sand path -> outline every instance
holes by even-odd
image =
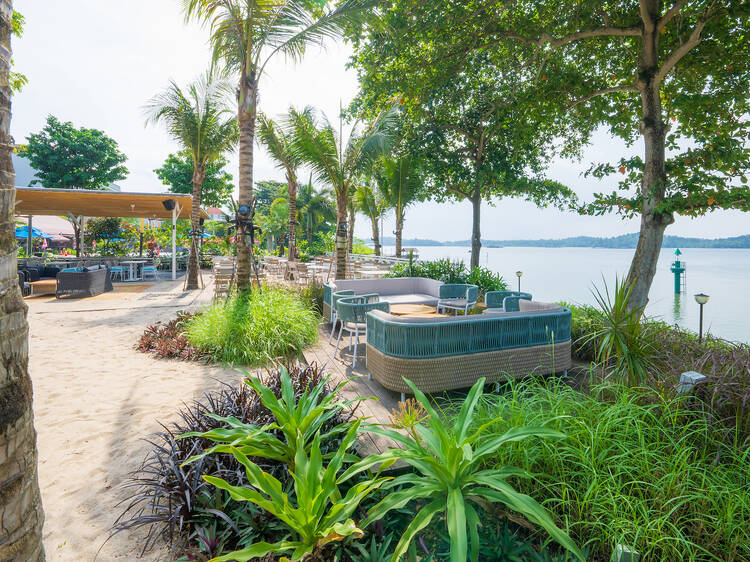
[[[34,386],[34,407],[39,449],[39,477],[45,513],[44,540],[48,561],[134,560],[138,558],[140,534],[123,532],[102,546],[119,511],[113,507],[127,494],[121,487],[128,473],[138,467],[149,447],[142,439],[158,429],[157,420],[170,421],[183,403],[221,385],[218,381],[235,382],[240,376],[233,370],[177,361],[161,361],[135,351],[133,345],[145,327],[160,320],[168,320],[179,310],[190,310],[205,305],[211,297],[212,285],[200,292],[182,293],[182,280],[174,282],[161,282],[141,292],[116,292],[89,299],[62,302],[48,297],[29,298],[30,352],[30,371]],[[145,554],[143,560],[158,560],[164,551]]]

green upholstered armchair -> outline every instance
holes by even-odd
[[[513,310],[518,311],[517,299],[532,300],[532,296],[530,293],[514,291],[490,291],[485,294],[485,305],[488,309],[495,308],[504,308],[504,300],[509,297],[516,297],[515,303],[515,307]]]

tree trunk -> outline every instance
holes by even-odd
[[[348,209],[346,196],[337,195],[337,225],[335,243],[336,267],[335,280],[346,279],[346,269],[348,256],[347,247],[347,223]]]
[[[472,210],[472,231],[471,248],[470,271],[479,266],[481,243],[480,221],[481,217],[481,195],[477,193],[471,198]]]
[[[253,200],[253,155],[254,139],[257,110],[257,86],[254,75],[246,77],[244,72],[239,86],[238,119],[240,132],[239,143],[238,205],[246,205],[252,209]],[[251,253],[252,249],[248,244],[250,237],[245,238],[240,234],[236,237],[237,243],[237,273],[236,277],[238,290],[242,291],[251,290]]]
[[[647,304],[650,287],[654,277],[666,227],[674,221],[672,213],[658,213],[657,206],[664,200],[666,176],[665,167],[665,139],[668,127],[663,119],[660,95],[660,84],[654,82],[654,78],[658,70],[658,33],[654,26],[647,27],[644,32],[639,64],[639,86],[642,104],[642,119],[640,125],[640,130],[644,137],[644,169],[641,185],[641,225],[638,243],[628,274],[628,281],[632,286],[629,304],[631,310],[643,307]],[[659,16],[659,2],[647,2],[653,22]]]
[[[18,286],[14,213],[15,195],[11,148],[15,144],[9,132],[11,115],[9,77],[12,4],[10,0],[0,0],[0,94],[0,452],[0,520],[3,524],[0,539],[0,560],[24,562],[45,560],[42,540],[43,512],[37,474],[36,432],[33,423],[32,398],[32,384],[28,371],[28,327],[26,319],[27,309]]]
[[[356,211],[353,204],[352,200],[350,198],[348,205],[348,213],[349,223],[348,227],[347,250],[350,255],[353,251],[353,243]]]
[[[402,257],[402,238],[404,217],[404,213],[403,209],[396,208],[396,219],[395,242],[395,253],[396,257]]]
[[[287,176],[289,211],[288,257],[288,261],[294,261],[296,256],[296,212],[297,181],[294,174],[288,172]]]
[[[376,256],[381,256],[382,250],[381,251],[380,235],[378,223],[378,217],[371,217],[372,227],[373,236],[374,250]]]
[[[189,255],[187,273],[187,290],[195,290],[199,288],[198,280],[200,267],[198,254],[202,235],[200,225],[202,186],[205,175],[205,167],[194,163],[194,173],[192,179],[193,188],[192,197],[191,227],[192,235],[192,241]]]

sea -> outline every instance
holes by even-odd
[[[686,286],[684,292],[674,293],[674,276],[669,267],[675,259],[675,249],[663,248],[660,254],[656,275],[652,284],[645,315],[697,332],[699,328],[699,306],[693,296],[698,293],[709,294],[709,301],[704,307],[703,332],[731,341],[750,343],[750,249],[683,249],[679,259],[686,263]],[[626,275],[634,253],[633,249],[511,247],[510,247],[482,248],[480,256],[480,265],[500,273],[512,289],[518,289],[517,271],[521,271],[521,290],[532,293],[534,300],[545,302],[565,302],[596,305],[593,289],[597,288],[604,294],[605,283],[612,291],[616,276],[622,278]],[[418,246],[419,260],[447,258],[469,262],[470,248],[458,246]],[[385,246],[385,255],[394,255],[394,248]]]

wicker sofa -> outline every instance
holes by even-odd
[[[367,368],[373,378],[388,389],[405,394],[410,391],[403,378],[410,379],[423,392],[437,392],[471,386],[479,377],[486,377],[488,382],[496,381],[510,376],[517,377],[533,374],[541,375],[567,371],[571,365],[571,311],[556,305],[523,300],[519,301],[520,311],[453,317],[419,318],[394,316],[382,311],[374,311],[367,314]]]
[[[76,268],[71,268],[67,270],[60,271],[57,275],[57,281],[56,298],[60,299],[65,297],[78,298],[89,297],[113,290],[109,269],[107,265],[97,265],[88,267]]]
[[[324,285],[324,297],[323,312],[324,318],[332,318],[331,299],[334,292],[345,290],[353,290],[355,295],[377,294],[382,301],[392,304],[421,304],[436,307],[440,298],[440,288],[444,283],[432,279],[416,277],[401,278],[361,279],[332,281]]]

